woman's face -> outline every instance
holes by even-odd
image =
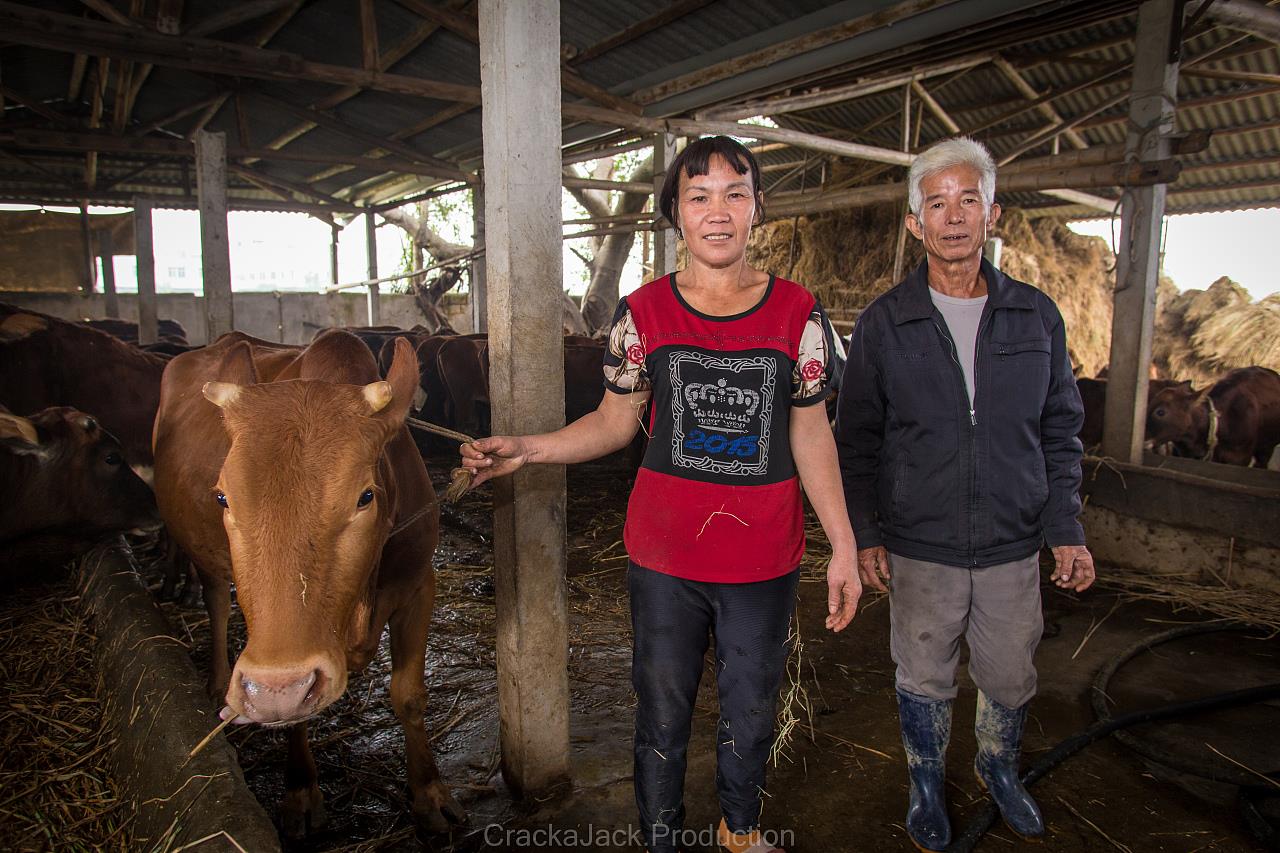
[[[708,162],[708,174],[692,177],[681,171],[677,204],[677,218],[691,255],[702,263],[715,267],[731,265],[744,257],[751,228],[756,215],[757,199],[753,196],[750,172],[741,175],[721,156],[712,156]]]

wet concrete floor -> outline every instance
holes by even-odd
[[[389,662],[385,647],[366,675],[352,679],[348,694],[311,726],[312,740],[328,805],[329,825],[287,848],[294,851],[449,850],[632,850],[631,722],[634,706],[629,682],[630,644],[621,525],[630,476],[624,466],[607,462],[575,468],[569,474],[571,747],[572,784],[545,802],[514,802],[497,771],[497,721],[489,505],[486,489],[445,510],[436,562],[440,589],[428,657],[429,723],[441,772],[469,813],[469,822],[450,835],[419,839],[408,816],[403,763],[403,739],[386,699]],[[784,832],[790,852],[913,850],[902,825],[907,792],[888,644],[888,598],[868,593],[854,625],[838,636],[821,629],[827,589],[813,558],[804,567],[798,611],[802,649],[788,682],[799,686],[791,708],[798,720],[771,773],[762,825]],[[1108,738],[1073,756],[1033,787],[1049,826],[1043,849],[1071,851],[1241,851],[1263,849],[1241,817],[1234,785],[1206,781],[1154,764]],[[1089,699],[1095,674],[1122,650],[1141,639],[1209,616],[1130,599],[1111,589],[1066,594],[1046,583],[1043,588],[1046,630],[1036,659],[1041,679],[1024,742],[1028,763],[1095,721]],[[1176,640],[1139,655],[1119,671],[1106,690],[1115,713],[1280,681],[1280,638],[1232,632]],[[1152,750],[1219,775],[1280,772],[1280,700],[1131,730]],[[697,836],[692,850],[713,849],[709,833],[719,818],[714,781],[716,713],[712,668],[707,667],[694,724],[686,789],[687,826]],[[963,661],[947,772],[953,825],[958,835],[987,802],[972,774],[974,690]],[[284,736],[278,732],[249,728],[233,734],[251,788],[272,814],[283,784]],[[1020,850],[1031,846],[998,824],[979,841],[978,851]],[[202,664],[202,611],[167,606],[172,619],[191,628],[193,655]],[[1275,799],[1262,803],[1277,817]]]

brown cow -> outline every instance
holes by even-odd
[[[1097,378],[1077,377],[1077,384],[1084,410],[1084,419],[1079,437],[1086,451],[1101,446],[1103,439],[1107,379],[1101,375]],[[1149,399],[1153,399],[1155,395],[1165,388],[1178,384],[1173,380],[1149,379],[1148,391]]]
[[[151,466],[151,434],[159,400],[160,380],[167,359],[140,351],[108,334],[85,326],[0,303],[0,402],[14,412],[33,412],[52,406],[70,406],[93,415],[104,428],[118,438],[128,461],[137,467]]]
[[[50,407],[24,418],[0,409],[0,559],[7,563],[6,576],[21,564],[39,563],[41,567],[60,564],[81,554],[105,533],[141,528],[154,529],[160,525],[153,492],[126,464],[121,446],[92,416],[68,407]]]
[[[1164,389],[1152,397],[1148,408],[1147,437],[1158,445],[1171,442],[1177,455],[1236,465],[1266,467],[1280,439],[1280,374],[1267,368],[1254,366],[1232,370],[1207,390],[1195,391],[1188,380]],[[1216,420],[1216,429],[1209,429]]]
[[[445,425],[473,436],[488,435],[490,416],[488,345],[484,337],[458,336],[444,340],[437,350],[436,357],[437,367],[444,389],[444,405]]]
[[[414,817],[435,832],[465,815],[439,777],[425,728],[425,649],[435,587],[431,559],[438,540],[438,508],[430,480],[404,424],[418,379],[413,347],[400,340],[386,381],[381,381],[371,351],[352,334],[335,330],[319,336],[306,348],[273,344],[232,332],[203,350],[175,357],[165,372],[155,433],[157,499],[172,534],[195,562],[203,581],[213,634],[212,680],[239,721],[292,726],[282,816],[286,833],[295,836],[323,822],[323,804],[303,722],[345,692],[348,670],[362,670],[376,653],[384,626],[390,625],[392,706],[405,731],[409,784]],[[226,632],[233,580],[249,634],[233,671],[228,667]]]

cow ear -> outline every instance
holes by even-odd
[[[395,350],[386,380],[365,385],[363,393],[373,412],[395,429],[399,428],[413,403],[419,384],[418,362],[413,347],[407,339],[400,337],[395,339]]]
[[[232,345],[224,354],[217,372],[217,378],[220,383],[229,383],[239,385],[252,385],[258,383],[258,378],[253,358],[252,348],[248,341],[241,340]]]
[[[1191,380],[1184,380],[1176,385],[1175,388],[1189,392],[1193,392],[1194,390]]]
[[[42,456],[46,455],[46,449],[41,446],[38,432],[36,426],[29,419],[5,412],[0,412],[0,445],[16,455],[31,455]]]

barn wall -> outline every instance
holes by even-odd
[[[0,270],[4,270],[6,286],[15,290],[75,293],[85,285],[86,271],[81,230],[80,215],[51,212],[14,211],[0,213]],[[96,241],[104,231],[111,231],[114,255],[131,255],[135,252],[132,213],[106,215],[90,214],[89,222]]]
[[[325,294],[310,293],[242,292],[233,294],[236,328],[255,337],[295,344],[308,342],[319,329],[331,326],[365,325],[367,321],[366,294],[345,292]],[[84,296],[76,294],[0,291],[0,301],[70,320],[106,317],[102,293]],[[179,321],[187,331],[190,344],[207,344],[203,300],[199,295],[166,293],[157,295],[159,317]],[[424,320],[411,295],[383,294],[380,299],[382,323],[407,329]],[[445,299],[444,308],[456,331],[470,332],[470,315],[465,300]],[[120,318],[137,322],[137,294],[119,294]]]
[[[1280,593],[1280,530],[1276,509],[1280,504],[1280,473],[1186,461],[1176,466],[1156,468],[1086,459],[1084,524],[1090,548],[1103,566],[1112,565],[1149,574],[1182,575],[1209,585],[1262,588]]]

